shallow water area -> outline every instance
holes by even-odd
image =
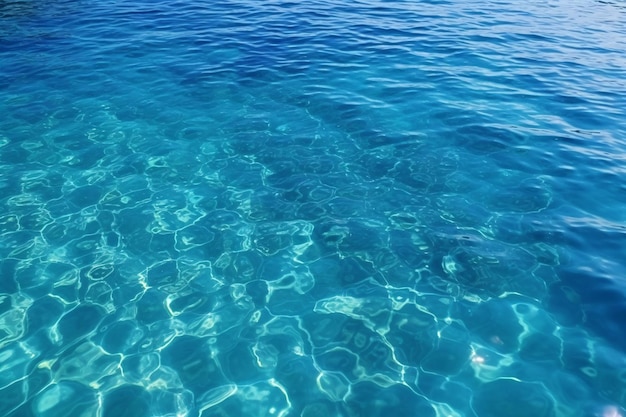
[[[626,416],[626,282],[623,255],[626,249],[626,28],[626,5],[618,1],[522,2],[402,1],[313,2],[189,1],[4,2],[0,8],[0,416],[195,417],[249,416],[308,417],[430,416],[435,417]]]

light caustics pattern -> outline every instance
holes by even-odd
[[[626,10],[617,2],[583,0],[543,2],[385,1],[100,1],[0,2],[0,415],[10,417],[368,417],[372,416],[459,417],[619,417],[626,414],[626,284],[623,256],[626,251],[626,28]]]

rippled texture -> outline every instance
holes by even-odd
[[[626,416],[626,196],[626,10],[620,1],[298,1],[82,1],[0,1],[0,415],[10,417],[272,416],[285,417],[430,416],[439,417]]]

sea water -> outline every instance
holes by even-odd
[[[303,0],[19,1],[0,1],[0,415],[10,417],[357,417],[591,417],[626,416],[626,5],[623,1]]]

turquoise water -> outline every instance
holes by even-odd
[[[261,416],[266,417],[549,417],[626,416],[626,4],[620,1],[564,0],[536,1],[237,1],[32,1],[0,1],[0,415],[10,417],[187,417]]]

